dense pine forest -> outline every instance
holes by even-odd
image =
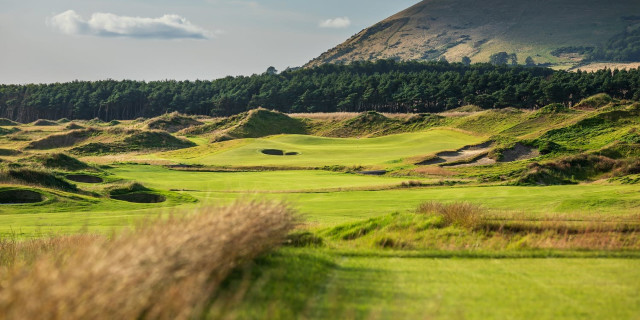
[[[273,68],[260,75],[229,77],[212,81],[117,81],[111,80],[91,82],[79,81],[52,84],[0,85],[0,117],[28,123],[37,119],[90,119],[97,118],[107,121],[115,119],[130,119],[155,116],[173,111],[214,116],[226,116],[261,107],[287,112],[332,112],[372,110],[386,112],[439,112],[470,104],[486,108],[536,108],[552,103],[561,103],[569,106],[586,97],[599,93],[606,93],[615,98],[640,100],[640,70],[602,70],[595,73],[555,71],[545,68],[517,66],[499,66],[488,64],[465,65],[460,63],[434,62],[399,62],[385,60],[376,62],[359,62],[348,65],[325,65],[310,69],[287,70],[278,74]]]

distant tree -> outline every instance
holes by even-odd
[[[490,63],[494,65],[506,65],[510,59],[510,55],[506,52],[497,52],[499,53],[492,54],[490,57]]]
[[[518,58],[516,53],[513,53],[509,55],[509,59],[512,66],[517,66],[518,64]]]
[[[525,61],[525,65],[528,66],[536,66],[536,64],[534,60],[531,56],[528,56]]]
[[[439,60],[441,62],[448,63],[448,61],[446,57],[445,56],[441,56]]]
[[[472,65],[471,64],[471,59],[467,56],[463,56],[461,62],[466,66]]]
[[[276,75],[278,72],[276,68],[272,66],[271,66],[266,70],[265,74],[268,75]]]

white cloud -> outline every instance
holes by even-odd
[[[328,19],[320,22],[319,26],[322,28],[346,28],[350,26],[351,26],[351,20],[347,17],[337,17],[339,18]]]
[[[74,35],[87,35],[107,37],[155,38],[156,39],[182,39],[186,38],[195,39],[205,39],[213,35],[201,28],[194,25],[183,17],[176,15],[166,15],[156,18],[132,17],[123,16],[107,13],[94,13],[89,20],[85,20],[73,10],[69,10],[55,16],[48,20],[49,25],[65,34]]]

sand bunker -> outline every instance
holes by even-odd
[[[452,168],[469,167],[487,165],[495,164],[497,162],[496,161],[488,157],[483,157],[481,158],[468,163],[457,164],[451,165],[443,165],[443,167]]]
[[[96,176],[90,175],[67,175],[66,178],[71,181],[82,183],[96,184],[104,182],[105,181],[101,178]]]
[[[40,193],[34,191],[28,190],[7,190],[5,191],[0,191],[0,204],[15,204],[36,203],[41,202],[45,200],[44,196]]]
[[[261,151],[261,152],[266,155],[279,156],[292,156],[299,155],[299,153],[297,152],[286,152],[282,150],[274,149],[265,149]]]
[[[503,151],[503,156],[500,162],[511,162],[515,161],[531,159],[540,156],[539,150],[533,147],[524,145],[518,142],[513,148]]]
[[[447,151],[438,153],[435,158],[429,159],[416,164],[417,165],[426,165],[443,164],[450,163],[472,158],[481,154],[489,152],[491,148],[493,142],[489,141],[482,144],[477,145],[467,146],[456,151]]]
[[[166,201],[165,197],[161,195],[151,193],[139,192],[131,193],[111,196],[111,198],[122,201],[130,202],[135,203],[161,203]]]

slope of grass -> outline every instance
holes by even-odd
[[[424,132],[402,134],[366,139],[343,139],[296,135],[287,135],[251,140],[241,146],[224,150],[220,152],[192,157],[188,149],[181,153],[159,154],[158,158],[182,162],[222,166],[291,166],[318,167],[335,165],[348,166],[361,165],[365,166],[374,165],[382,166],[388,164],[399,163],[403,158],[419,155],[424,155],[444,150],[455,149],[470,144],[481,142],[481,138],[450,130],[432,130]],[[265,149],[274,149],[300,153],[295,156],[272,156],[261,153]]]
[[[493,135],[499,133],[508,129],[523,121],[528,116],[527,112],[514,109],[502,109],[500,110],[490,110],[470,115],[470,116],[459,118],[454,124],[455,127],[482,135]]]
[[[204,124],[197,120],[192,117],[177,113],[168,114],[151,119],[147,121],[145,127],[150,130],[160,130],[169,132],[174,133],[184,129]]]
[[[181,131],[183,134],[192,135],[209,135],[216,141],[221,141],[246,138],[257,138],[280,134],[303,134],[307,133],[307,127],[305,123],[299,119],[292,118],[285,114],[278,112],[260,108],[227,118],[219,119],[211,123]]]
[[[343,138],[350,137],[371,137],[410,132],[421,131],[434,127],[442,126],[450,122],[445,117],[429,114],[416,114],[406,118],[391,118],[376,112],[366,112],[344,120],[338,121],[318,121],[314,122],[310,125],[312,134],[327,137],[339,137]]]

